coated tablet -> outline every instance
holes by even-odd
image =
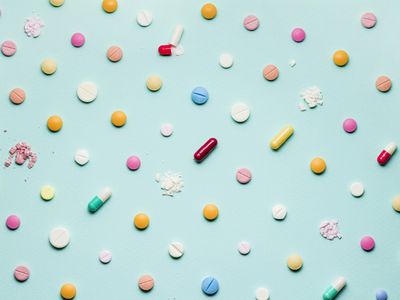
[[[184,253],[184,248],[182,243],[178,242],[172,242],[169,246],[168,251],[170,256],[174,258],[181,258]]]
[[[97,96],[97,87],[94,83],[90,82],[85,82],[81,84],[80,84],[77,90],[77,95],[78,97],[82,102],[89,103],[95,100]]]
[[[55,191],[54,187],[53,187],[49,185],[46,185],[41,188],[40,195],[42,199],[48,201],[53,199],[55,195]]]
[[[162,124],[160,128],[160,132],[164,137],[168,137],[172,135],[173,131],[173,125],[168,123],[163,123],[165,124]]]
[[[74,159],[77,164],[81,166],[82,166],[89,162],[90,156],[88,151],[84,149],[78,149],[75,153]]]
[[[231,116],[233,120],[239,123],[241,123],[246,122],[250,115],[250,110],[248,106],[246,104],[242,103],[237,103],[233,105],[231,109]]]
[[[355,197],[361,197],[364,193],[364,187],[362,183],[358,182],[355,182],[351,184],[350,189],[351,194]]]
[[[284,205],[280,204],[276,204],[272,209],[272,214],[273,218],[277,220],[281,220],[285,219],[285,218],[287,214],[287,209]]]
[[[250,253],[251,249],[251,247],[249,243],[245,241],[241,241],[238,245],[238,252],[243,255],[246,255]]]
[[[49,239],[50,243],[54,248],[61,249],[66,247],[70,242],[70,235],[68,230],[62,227],[57,227],[59,228],[55,228],[50,232]]]
[[[220,55],[219,62],[220,66],[225,69],[230,68],[233,64],[233,56],[231,54],[227,53],[224,53]]]
[[[152,13],[147,10],[141,10],[137,13],[136,20],[139,25],[143,27],[147,27],[150,25],[151,25],[153,18]]]
[[[268,300],[270,295],[268,290],[265,288],[261,287],[256,290],[256,292],[255,296],[256,300]]]
[[[104,264],[109,264],[107,263],[111,262],[112,258],[112,253],[110,251],[106,250],[102,250],[99,254],[99,261]]]
[[[29,279],[30,275],[30,270],[25,266],[18,266],[14,271],[14,276],[17,281],[22,282],[23,282]]]

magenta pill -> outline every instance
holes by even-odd
[[[370,251],[375,247],[375,243],[374,239],[370,236],[365,236],[361,239],[360,244],[361,248],[365,251]]]
[[[256,30],[259,26],[259,20],[256,16],[252,15],[250,15],[246,17],[243,22],[243,25],[247,30],[252,31]]]
[[[252,177],[251,171],[246,168],[240,168],[236,173],[236,178],[238,182],[242,184],[246,184],[251,181]]]
[[[1,51],[3,54],[4,55],[8,57],[13,56],[16,52],[16,44],[12,41],[8,40],[8,41],[3,42],[1,46]]]
[[[133,171],[137,170],[141,166],[141,162],[139,158],[139,157],[133,155],[128,158],[126,164],[129,169]]]
[[[75,47],[79,47],[83,46],[85,42],[85,38],[83,34],[81,33],[74,33],[71,38],[71,44]]]
[[[361,17],[361,22],[362,26],[368,29],[372,28],[376,25],[377,21],[377,19],[375,15],[373,13],[369,12],[364,14]]]
[[[357,124],[356,120],[352,119],[353,118],[347,118],[349,119],[345,119],[343,123],[343,128],[347,133],[351,133],[355,132],[357,128]]]
[[[30,273],[29,269],[25,266],[18,266],[14,271],[14,275],[15,279],[19,281],[19,282],[23,282],[29,279]]]
[[[306,35],[304,30],[301,28],[296,28],[292,30],[291,36],[293,40],[294,41],[298,43],[304,41]]]
[[[10,230],[14,230],[18,229],[21,223],[21,222],[18,216],[14,215],[10,215],[6,220],[6,225]]]

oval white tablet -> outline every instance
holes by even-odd
[[[179,242],[172,242],[169,246],[168,251],[171,257],[176,258],[180,258],[184,253],[184,249],[183,245]]]
[[[78,149],[75,154],[74,159],[77,164],[82,165],[80,166],[87,164],[89,160],[89,153],[88,151],[83,149]]]
[[[152,22],[153,18],[152,13],[146,10],[140,10],[137,14],[136,19],[138,24],[143,27],[148,27]]]
[[[364,187],[362,183],[358,182],[355,182],[351,184],[350,189],[351,194],[355,197],[361,197],[364,193]]]
[[[65,248],[70,242],[70,235],[68,230],[62,227],[57,227],[52,230],[49,235],[49,241],[51,245],[55,248],[60,249]]]
[[[99,260],[104,264],[109,264],[107,263],[111,262],[112,258],[112,253],[110,251],[106,250],[102,250],[99,255]]]
[[[272,209],[272,215],[274,219],[279,220],[283,220],[286,216],[287,212],[287,208],[284,205],[280,204],[276,204]]]
[[[258,288],[256,291],[256,300],[268,300],[269,298],[269,291],[265,288]]]
[[[251,248],[249,243],[245,241],[241,241],[238,245],[238,249],[239,253],[243,255],[247,255],[249,252],[250,254]]]
[[[226,69],[231,67],[233,64],[233,56],[231,54],[227,53],[222,53],[224,54],[221,54],[219,59],[219,63],[221,67]]]
[[[97,88],[95,84],[91,82],[84,82],[78,86],[77,93],[78,98],[83,102],[88,103],[89,103],[95,100],[97,96]]]
[[[249,118],[250,114],[250,110],[248,106],[246,104],[242,103],[237,103],[233,105],[231,109],[231,116],[233,120],[239,123],[243,123],[244,122]]]

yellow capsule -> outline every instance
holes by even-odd
[[[274,150],[278,150],[286,141],[294,132],[294,128],[290,125],[287,125],[272,139],[270,143],[270,147]]]

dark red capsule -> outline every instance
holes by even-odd
[[[197,162],[201,162],[217,145],[218,141],[214,138],[211,138],[205,142],[194,154],[194,158]]]
[[[172,54],[173,46],[170,44],[165,44],[167,45],[163,45],[159,46],[158,51],[161,56],[171,56]]]

